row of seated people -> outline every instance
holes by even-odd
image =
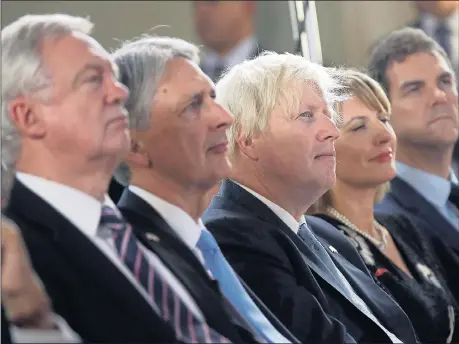
[[[457,322],[459,291],[455,275],[459,269],[459,255],[454,242],[446,237],[449,228],[432,228],[421,216],[407,216],[393,210],[375,215],[373,207],[385,194],[388,182],[395,177],[395,153],[402,169],[444,150],[450,161],[459,126],[456,81],[444,50],[419,30],[405,29],[392,33],[374,49],[370,71],[374,79],[358,71],[326,68],[299,56],[266,52],[256,58],[236,65],[215,84],[198,68],[198,48],[184,40],[166,37],[146,37],[126,43],[110,55],[90,35],[93,24],[86,19],[61,14],[24,16],[2,30],[2,174],[2,188],[10,188],[2,213],[17,225],[4,230],[18,248],[23,238],[32,266],[24,268],[42,281],[33,291],[42,296],[44,312],[18,312],[13,301],[21,294],[9,285],[2,297],[3,319],[17,342],[29,329],[60,333],[63,341],[114,342],[196,342],[209,343],[254,342],[266,343],[451,342],[458,339]],[[113,173],[126,188],[116,205],[106,193]],[[396,118],[395,113],[409,108],[414,107],[410,120]],[[443,179],[458,183],[448,166],[442,166]],[[391,124],[403,128],[397,145]],[[217,195],[211,199],[214,186],[223,180]],[[45,312],[48,320],[40,323],[35,317]],[[22,257],[22,266],[27,266],[27,257]]]

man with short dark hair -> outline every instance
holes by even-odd
[[[391,190],[377,208],[378,211],[406,214],[416,221],[420,227],[427,227],[426,234],[434,240],[444,240],[459,253],[459,188],[457,179],[452,167],[453,150],[459,134],[458,96],[455,76],[450,62],[445,52],[434,40],[418,29],[405,28],[389,34],[374,48],[369,65],[369,73],[376,80],[381,83],[388,95],[392,106],[391,123],[397,135],[397,177],[391,182]]]

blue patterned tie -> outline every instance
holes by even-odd
[[[247,293],[233,270],[221,251],[213,235],[208,230],[203,229],[199,240],[197,246],[202,252],[205,262],[206,267],[210,270],[215,279],[219,281],[220,287],[225,295],[236,309],[261,335],[267,341],[273,343],[290,343],[287,339],[281,335],[267,319]]]
[[[168,284],[167,280],[150,264],[145,254],[140,247],[130,225],[126,222],[110,207],[104,206],[102,210],[102,214],[100,224],[108,227],[112,232],[117,252],[123,264],[125,264],[133,274],[138,283],[142,286],[158,309],[163,320],[169,324],[174,330],[178,340],[189,343],[230,343],[230,341],[212,329],[206,324],[197,319]]]
[[[315,260],[317,265],[321,266],[330,272],[330,273],[338,283],[342,289],[341,292],[345,294],[348,298],[352,300],[353,296],[348,287],[342,280],[345,277],[342,277],[336,266],[323,246],[310,230],[304,222],[300,226],[298,234],[303,241],[310,247],[311,247],[315,255],[318,259]]]

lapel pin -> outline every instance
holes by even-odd
[[[338,253],[338,252],[334,247],[330,245],[329,247],[330,251],[334,253]]]
[[[159,237],[152,233],[146,233],[145,235],[147,239],[155,242],[159,242],[160,241]]]

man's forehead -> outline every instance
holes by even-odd
[[[408,56],[405,60],[399,62],[397,61],[392,63],[388,70],[388,74],[389,78],[392,78],[400,83],[412,79],[423,80],[433,76],[435,77],[446,71],[451,73],[451,69],[445,59],[441,55],[425,52],[427,53],[420,53]]]
[[[53,40],[46,42],[43,47],[43,54],[45,62],[49,60],[50,68],[54,70],[53,65],[61,67],[65,64],[73,66],[72,70],[79,70],[80,68],[88,63],[97,64],[114,70],[115,74],[118,75],[118,68],[107,51],[93,38],[82,33],[73,33],[58,40]],[[68,72],[71,72],[69,68]]]
[[[159,89],[167,92],[172,89],[179,95],[185,95],[189,94],[191,95],[196,92],[207,92],[215,88],[212,82],[201,70],[195,63],[184,58],[175,58],[168,62],[163,76],[159,84]]]

